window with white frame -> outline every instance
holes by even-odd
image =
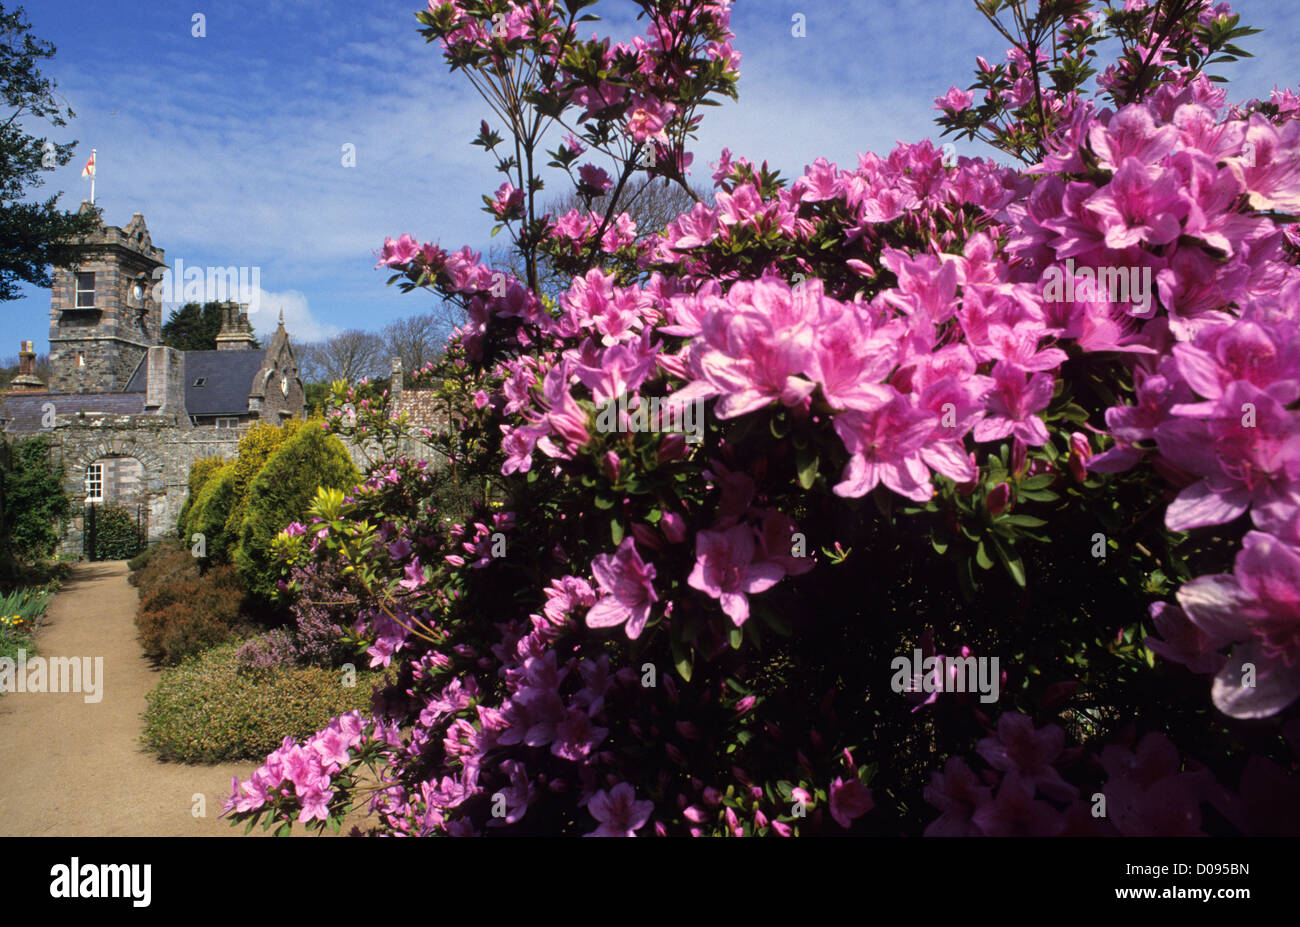
[[[76,273],[76,299],[75,304],[76,308],[95,308],[95,302],[95,273]]]
[[[239,422],[238,418],[231,417],[227,418],[215,418],[215,427],[219,429],[233,429],[238,427]]]
[[[88,468],[86,478],[86,501],[94,503],[103,502],[103,463],[92,463]]]

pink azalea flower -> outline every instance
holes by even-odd
[[[948,759],[942,773],[932,771],[929,784],[924,791],[924,797],[927,802],[941,811],[941,816],[927,826],[923,834],[928,837],[978,836],[982,833],[973,819],[976,812],[992,800],[990,787],[983,784],[962,758],[953,756]]]
[[[386,239],[376,267],[385,266],[397,266],[409,263],[420,249],[420,245],[408,234],[404,234],[396,241],[390,238]]]
[[[632,536],[624,538],[614,555],[600,554],[593,559],[592,572],[603,595],[589,611],[586,618],[588,626],[594,628],[614,627],[626,623],[625,631],[630,639],[638,638],[649,619],[651,605],[658,600],[652,582],[656,575],[655,566],[644,562],[637,551]]]
[[[523,214],[524,201],[525,197],[523,191],[516,188],[507,181],[500,186],[496,192],[495,202],[491,206],[493,211],[499,218],[506,219],[516,217]]]
[[[1020,369],[1004,361],[994,365],[992,374],[994,386],[986,398],[989,414],[974,426],[974,439],[979,442],[988,442],[1014,436],[1030,446],[1045,444],[1049,438],[1045,424],[1035,413],[1047,408],[1050,403],[1054,387],[1054,379],[1049,373],[1039,373],[1029,377]]]
[[[1076,797],[1077,789],[1065,782],[1052,764],[1064,749],[1064,732],[1057,725],[1048,725],[1041,729],[1036,730],[1031,719],[1024,714],[1008,712],[999,717],[996,737],[983,738],[977,745],[976,750],[993,768],[1006,772],[1018,771],[1030,786],[1036,785],[1049,798],[1067,800]]]
[[[1181,220],[1188,214],[1189,205],[1176,170],[1145,166],[1136,157],[1127,157],[1107,185],[1088,198],[1084,208],[1100,218],[1106,247],[1118,250],[1144,242],[1154,246],[1167,244],[1177,239],[1181,231]]]
[[[774,563],[754,563],[755,545],[752,529],[744,525],[736,525],[724,531],[701,531],[696,538],[696,563],[688,579],[689,585],[719,600],[724,611],[738,627],[743,625],[750,615],[747,594],[765,591],[783,578],[785,571]]]
[[[399,582],[400,587],[408,591],[413,591],[419,588],[424,584],[425,580],[424,572],[418,556],[412,558],[412,560],[405,568],[405,578]]]
[[[1089,142],[1101,165],[1110,170],[1117,170],[1127,158],[1134,158],[1141,165],[1155,165],[1173,150],[1179,139],[1179,129],[1173,125],[1157,126],[1148,107],[1141,104],[1133,104],[1125,107],[1094,124],[1089,133]]]
[[[840,483],[833,487],[835,494],[850,498],[862,497],[881,483],[904,497],[918,501],[928,501],[934,493],[930,480],[930,472],[923,459],[923,449],[938,423],[938,418],[931,412],[918,406],[914,397],[894,392],[894,397],[887,405],[873,412],[850,410],[835,416],[834,427],[851,456]]]
[[[1065,820],[1049,803],[1034,798],[1033,784],[1018,772],[1012,772],[1004,777],[995,799],[977,808],[971,819],[984,835],[998,837],[1021,836],[1041,837],[1054,836],[1062,829]]]
[[[1255,112],[1250,118],[1243,147],[1249,144],[1248,155],[1228,161],[1228,167],[1248,191],[1250,205],[1258,211],[1275,210],[1285,212],[1300,212],[1300,123],[1290,119],[1280,127],[1273,126],[1264,115]]]
[[[962,90],[955,86],[951,86],[948,92],[942,97],[934,98],[935,108],[950,114],[964,111],[970,108],[974,95],[968,91]]]
[[[1257,718],[1276,714],[1300,697],[1300,551],[1260,532],[1247,532],[1232,573],[1198,577],[1180,588],[1176,597],[1189,618],[1211,641],[1228,640],[1240,642],[1215,677],[1211,695],[1216,706],[1232,718]]]
[[[1192,622],[1183,609],[1165,602],[1156,602],[1149,607],[1155,630],[1162,638],[1147,637],[1144,644],[1156,655],[1172,662],[1184,664],[1194,673],[1216,673],[1227,659],[1216,651],[1232,641],[1231,637],[1213,635]]]
[[[588,804],[588,810],[599,825],[597,829],[583,836],[616,837],[634,837],[636,831],[645,825],[654,809],[653,801],[638,801],[632,786],[625,782],[621,782],[608,791],[603,790],[597,791]]]
[[[580,166],[578,170],[580,182],[586,186],[593,188],[601,193],[608,191],[612,186],[612,182],[607,172],[603,169],[588,163]]]
[[[650,138],[667,144],[668,138],[664,130],[675,109],[674,105],[664,103],[653,97],[647,96],[639,99],[627,113],[627,128],[633,140],[640,145]]]
[[[1182,490],[1166,511],[1166,527],[1178,531],[1228,522],[1244,513],[1251,505],[1267,505],[1283,498],[1300,477],[1300,421],[1271,395],[1244,381],[1235,381],[1215,404],[1213,417],[1203,421],[1175,418],[1156,427],[1156,439],[1161,455],[1181,469],[1203,478]]]
[[[870,790],[854,777],[846,781],[841,777],[837,777],[831,785],[829,791],[830,815],[842,827],[849,830],[853,820],[867,813],[874,805]]]

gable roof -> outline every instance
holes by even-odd
[[[248,397],[254,392],[254,381],[264,365],[265,357],[262,351],[226,350],[184,351],[185,393],[186,412],[191,416],[238,415],[248,413]],[[146,387],[147,365],[142,363],[136,370],[125,388],[125,393],[143,393]],[[204,382],[204,386],[194,386],[201,378]]]

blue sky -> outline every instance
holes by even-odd
[[[43,67],[77,115],[63,131],[31,126],[28,131],[80,141],[72,164],[47,176],[40,198],[59,190],[68,209],[90,194],[80,171],[93,146],[97,151],[96,200],[109,224],[125,225],[138,210],[171,265],[257,267],[262,291],[254,326],[269,332],[282,308],[294,340],[306,341],[347,328],[378,329],[395,318],[429,309],[431,296],[387,288],[373,256],[386,236],[409,232],[420,239],[487,251],[491,225],[479,198],[501,182],[488,156],[468,143],[489,111],[462,76],[448,73],[439,50],[416,33],[418,0],[101,0],[26,0],[34,34],[57,45],[59,55]],[[952,84],[969,85],[976,54],[1001,59],[1005,44],[967,0],[739,0],[732,19],[741,61],[740,102],[707,111],[695,153],[694,179],[705,184],[722,147],[795,175],[818,156],[853,166],[859,151],[887,152],[897,140],[937,139],[932,100]],[[1240,0],[1232,5],[1246,23],[1266,30],[1245,44],[1257,57],[1219,70],[1231,79],[1230,99],[1264,98],[1274,85],[1297,84],[1291,64],[1300,41],[1300,6],[1274,0]],[[30,338],[47,351],[49,292],[30,288],[10,305],[0,356],[16,353],[18,339]],[[642,31],[631,0],[604,0],[595,9],[605,21],[586,26],[623,40]],[[806,15],[806,38],[791,36],[793,14]],[[356,167],[343,167],[343,145],[355,145]],[[192,36],[194,13],[205,15],[205,37]],[[961,154],[989,155],[983,146],[958,144]]]

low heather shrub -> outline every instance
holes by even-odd
[[[383,674],[363,670],[357,673],[354,686],[346,687],[344,674],[315,667],[272,668],[254,678],[240,673],[237,655],[239,644],[230,642],[211,648],[173,668],[165,669],[157,687],[148,695],[143,740],[145,747],[166,760],[209,763],[262,757],[281,744],[285,737],[302,737],[326,725],[330,719],[353,710],[369,711],[373,686]]]

